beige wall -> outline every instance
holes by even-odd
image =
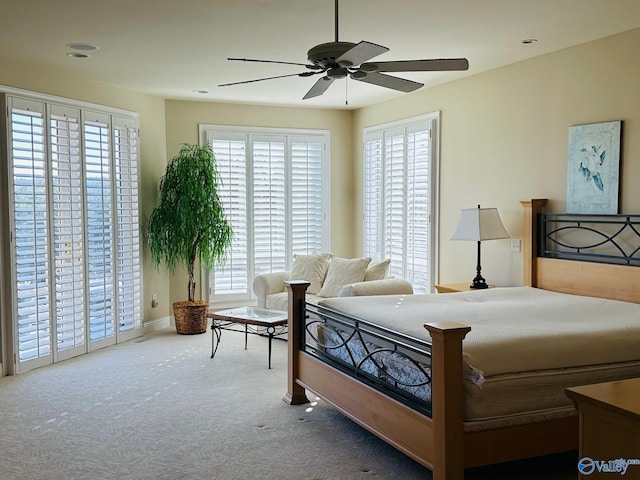
[[[156,202],[157,190],[157,178],[162,175],[166,161],[165,104],[164,99],[132,92],[101,83],[84,79],[76,75],[43,67],[10,63],[0,58],[0,85],[78,100],[138,112],[140,129],[141,173],[141,202],[143,215],[148,216]],[[151,265],[145,248],[143,268],[143,310],[145,322],[168,316],[170,312],[166,301],[155,309],[151,309],[151,292],[158,292],[160,299],[169,297],[169,278],[164,272],[159,272]]]
[[[353,177],[352,138],[352,112],[341,110],[311,109],[242,105],[232,104],[167,100],[166,107],[167,151],[169,156],[176,155],[182,143],[197,143],[199,124],[251,126],[285,128],[322,129],[330,131],[331,153],[331,249],[336,255],[349,256],[356,254],[350,233],[353,229],[354,218],[353,201],[353,186],[357,180]],[[186,294],[187,277],[185,272],[176,271],[171,284],[171,301],[183,300]]]
[[[620,212],[640,212],[640,190],[634,187],[633,180],[640,177],[640,64],[637,60],[637,47],[640,43],[640,28],[632,31],[477,75],[441,86],[425,89],[399,99],[359,110],[354,115],[353,155],[356,181],[361,178],[361,132],[363,127],[441,110],[441,140],[439,204],[439,269],[441,282],[471,281],[475,273],[475,246],[469,242],[453,242],[449,240],[455,228],[460,209],[477,206],[497,207],[512,238],[522,238],[520,199],[549,197],[551,210],[561,212],[565,209],[568,126],[616,120],[623,120],[623,136],[621,153]],[[521,285],[521,254],[510,253],[510,243],[507,239],[483,243],[483,273],[488,282],[500,285]],[[361,212],[362,184],[355,184],[356,216]],[[362,232],[360,222],[355,222],[354,249],[361,244]]]
[[[640,176],[640,88],[640,65],[633,50],[640,42],[640,29],[404,96],[397,100],[355,111],[289,108],[165,100],[120,89],[64,72],[7,62],[0,58],[0,84],[140,112],[142,213],[147,216],[156,203],[157,185],[168,157],[176,153],[181,143],[198,142],[198,123],[325,129],[331,130],[331,153],[332,211],[331,234],[332,248],[335,253],[347,256],[360,254],[362,249],[361,209],[361,133],[363,127],[441,110],[441,177],[439,203],[440,281],[469,281],[474,275],[475,247],[467,242],[449,242],[460,209],[478,205],[498,207],[506,227],[514,238],[522,235],[520,199],[532,197],[548,197],[555,212],[564,210],[568,126],[612,120],[623,120],[621,211],[640,212],[640,190],[633,190],[632,180]],[[145,322],[171,315],[170,302],[182,298],[186,282],[180,273],[171,282],[166,272],[156,270],[144,255],[144,308]],[[497,240],[483,244],[483,272],[488,280],[499,285],[518,285],[521,280],[521,255],[510,253],[508,240]],[[155,309],[150,308],[151,293],[157,293],[161,304]]]

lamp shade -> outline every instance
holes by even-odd
[[[451,239],[453,240],[480,241],[496,239],[509,238],[509,235],[505,229],[496,208],[482,208],[478,208],[462,209],[459,218],[457,227]]]

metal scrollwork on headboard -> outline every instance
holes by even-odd
[[[539,256],[602,263],[636,266],[640,266],[640,215],[621,214],[617,215],[595,215],[558,213],[541,214],[541,226],[540,231],[541,239]]]

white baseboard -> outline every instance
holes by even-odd
[[[156,331],[168,328],[175,325],[174,321],[172,316],[165,317],[148,322],[143,323],[143,334],[147,334]]]

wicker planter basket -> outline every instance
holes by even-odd
[[[208,319],[206,315],[208,308],[208,302],[202,301],[182,301],[173,303],[176,330],[178,334],[183,334],[188,335],[205,333],[207,329]]]

